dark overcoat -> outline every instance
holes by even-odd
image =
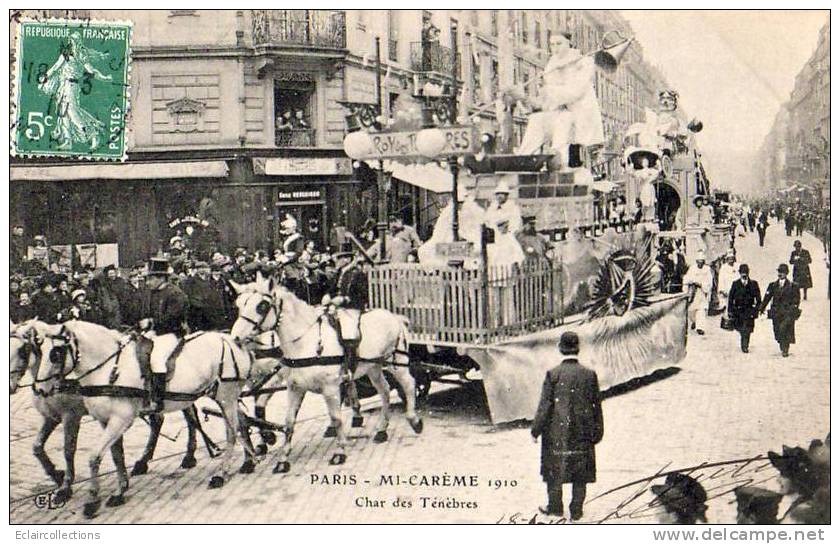
[[[164,282],[156,288],[145,288],[143,294],[141,308],[141,318],[152,318],[154,332],[159,335],[174,333],[180,336],[183,335],[189,305],[187,296],[180,288],[168,282]]]
[[[344,306],[348,308],[363,310],[367,308],[369,295],[368,288],[368,281],[367,274],[356,265],[349,265],[340,272],[337,279],[335,292],[340,295],[347,297],[348,301]]]
[[[795,322],[799,315],[800,294],[798,285],[794,282],[786,281],[783,287],[778,280],[769,284],[762,303],[761,310],[763,311],[772,300],[772,305],[768,314],[772,320],[775,339],[781,344],[795,344]]]
[[[541,474],[544,480],[553,484],[570,482],[583,483],[594,482],[596,477],[595,445],[602,440],[604,429],[599,386],[596,373],[580,365],[576,359],[570,358],[548,371],[543,386],[541,398],[531,431],[534,437],[542,437],[541,458]]]
[[[757,316],[759,308],[761,304],[761,297],[759,285],[756,281],[751,279],[745,284],[739,279],[732,283],[728,296],[728,312],[732,319],[735,330],[742,332],[752,332],[754,329],[754,321]]]
[[[811,259],[810,253],[804,249],[794,250],[791,254],[789,263],[793,265],[792,274],[792,280],[801,288],[811,288],[813,285],[810,269]]]

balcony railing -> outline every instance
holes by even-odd
[[[305,128],[291,129],[275,129],[275,145],[278,147],[316,147],[316,133],[315,129]]]
[[[435,42],[413,42],[411,45],[411,69],[420,72],[435,72],[450,76],[452,73],[452,49],[441,45]],[[460,55],[457,54],[456,61],[457,76],[460,77]]]
[[[341,49],[346,48],[346,35],[345,12],[338,10],[252,10],[253,16],[253,39],[255,46],[302,46]]]

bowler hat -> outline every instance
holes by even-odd
[[[769,490],[753,486],[738,487],[734,491],[736,496],[738,513],[750,516],[756,524],[773,524],[777,522],[778,508],[783,495]]]
[[[684,516],[699,519],[705,522],[706,518],[705,513],[708,507],[705,503],[707,499],[706,491],[696,479],[681,473],[669,473],[664,484],[651,486],[651,490],[658,498],[668,511]]]
[[[202,270],[200,269],[206,270],[210,269],[210,265],[207,262],[203,261],[198,261],[194,263],[193,268],[197,270]]]
[[[536,222],[536,215],[524,215],[522,218],[523,223],[527,223]]]
[[[579,353],[579,337],[577,333],[572,331],[566,331],[561,336],[559,344],[559,349],[562,355],[575,355]]]
[[[749,271],[749,266],[745,263],[744,263],[740,265],[738,269],[739,274],[742,273],[746,273],[748,274],[750,270]]]
[[[779,273],[788,274],[789,272],[789,268],[787,264],[783,263],[778,266],[777,271]]]

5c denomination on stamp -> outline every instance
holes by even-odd
[[[132,24],[124,22],[53,19],[40,21],[23,19],[18,23],[15,55],[14,106],[11,127],[12,155],[52,156],[110,160],[126,160],[126,126],[129,103],[130,47]]]

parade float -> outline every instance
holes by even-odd
[[[621,38],[586,56],[571,48],[567,37],[552,37],[552,55],[542,75],[543,84],[539,99],[529,101],[519,88],[502,89],[496,103],[497,123],[490,127],[477,114],[469,120],[457,116],[457,102],[426,101],[420,113],[400,112],[390,121],[357,105],[348,105],[353,119],[344,145],[347,155],[383,172],[426,171],[428,176],[444,176],[452,191],[429,240],[418,250],[419,262],[377,264],[369,269],[369,304],[408,317],[413,371],[422,391],[432,380],[451,373],[466,377],[469,370],[479,367],[493,423],[533,417],[545,372],[561,361],[555,344],[563,331],[572,328],[581,335],[581,362],[596,370],[604,389],[679,363],[685,357],[687,295],[662,295],[653,253],[659,236],[681,236],[692,249],[700,241],[715,249],[706,231],[660,229],[657,221],[667,187],[680,194],[680,203],[703,191],[689,184],[689,175],[698,176],[698,161],[689,141],[688,157],[694,168],[682,170],[686,153],[664,150],[666,139],[656,131],[657,118],[647,127],[634,127],[638,145],[627,147],[628,198],[648,190],[644,200],[649,209],[637,225],[624,220],[609,227],[596,218],[593,191],[597,183],[592,173],[603,139],[601,116],[593,86],[595,70],[614,70],[631,41]],[[524,217],[532,216],[550,243],[548,252],[539,256],[513,238]],[[504,134],[514,105],[525,104],[531,111],[519,148],[511,149],[509,134]],[[421,124],[411,127],[412,116]]]

